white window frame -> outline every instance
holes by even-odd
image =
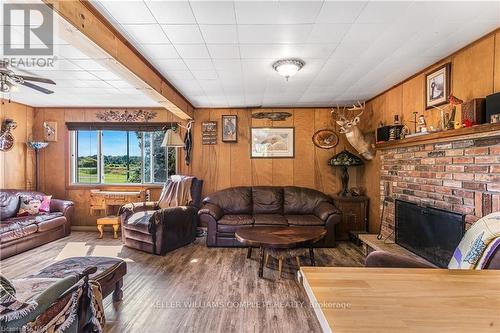
[[[99,179],[99,183],[87,183],[78,181],[77,163],[78,149],[78,138],[77,134],[78,130],[73,130],[69,131],[70,135],[70,177],[71,185],[116,186],[131,186],[154,185],[162,184],[165,182],[144,182],[145,177],[144,158],[145,143],[144,134],[147,132],[142,132],[141,157],[142,164],[141,171],[141,183],[104,183],[104,160],[102,157],[102,142],[103,130],[95,130],[97,133],[97,150],[97,179]],[[154,160],[154,156],[153,135],[149,136],[151,150],[150,157],[150,172],[149,176],[151,180],[154,180],[154,170],[153,166]],[[178,163],[179,153],[177,148],[175,148],[175,153],[176,157],[175,162],[175,166],[176,174],[178,171]],[[165,147],[166,157],[165,165],[168,166],[168,162],[170,151],[167,146]],[[167,180],[171,177],[167,169]]]

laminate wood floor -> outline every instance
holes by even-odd
[[[128,265],[128,272],[124,279],[124,300],[113,305],[109,296],[104,302],[106,314],[106,332],[252,332],[320,332],[320,327],[304,291],[295,279],[295,266],[291,260],[284,265],[284,273],[281,280],[277,280],[277,263],[270,259],[269,268],[265,268],[263,280],[257,277],[258,263],[258,251],[253,251],[252,259],[246,259],[246,248],[206,248],[204,238],[198,239],[192,244],[162,256],[157,256],[127,248],[107,233],[104,239],[97,239],[98,232],[74,232],[68,237],[1,261],[1,272],[9,278],[19,278],[32,273],[58,260],[73,256],[115,256],[125,259]],[[363,266],[363,257],[354,244],[341,242],[336,249],[315,249],[317,266]],[[307,257],[300,260],[304,266],[310,264]]]

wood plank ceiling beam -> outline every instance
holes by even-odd
[[[194,108],[192,104],[165,78],[125,39],[99,11],[86,0],[41,0],[50,7],[78,31],[109,55],[115,60],[118,66],[114,66],[113,70],[118,70],[122,76],[131,76],[130,74],[144,83],[145,92],[157,99],[162,106],[177,116],[183,119],[192,119]]]

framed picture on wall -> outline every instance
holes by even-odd
[[[451,70],[451,64],[447,63],[437,68],[431,72],[425,75],[426,109],[431,109],[432,107],[442,105],[448,103],[448,99],[450,94]]]
[[[253,127],[251,130],[251,158],[294,158],[294,148],[295,144],[294,139],[294,128],[290,127],[262,128],[258,127]]]
[[[225,142],[237,142],[237,135],[238,131],[237,122],[237,116],[235,115],[222,115],[222,141]]]

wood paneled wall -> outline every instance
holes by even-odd
[[[32,137],[34,110],[32,107],[21,104],[0,99],[0,123],[9,118],[17,121],[17,128],[12,131],[15,141],[14,147],[9,152],[0,152],[0,188],[8,188],[32,190],[35,185],[34,174],[35,166],[35,155],[33,150],[27,147],[26,142]]]
[[[40,190],[52,195],[57,198],[64,198],[75,202],[75,214],[72,222],[72,226],[83,227],[95,227],[96,216],[90,216],[90,190],[98,188],[102,190],[111,190],[115,189],[124,190],[150,189],[153,200],[158,198],[161,190],[161,186],[123,186],[119,187],[113,186],[75,185],[69,184],[69,133],[65,125],[66,122],[96,122],[101,121],[96,118],[96,112],[110,109],[89,108],[85,109],[45,108],[37,108],[35,111],[35,125],[33,129],[36,137],[40,138],[43,136],[42,125],[44,121],[56,121],[58,126],[57,135],[57,142],[51,142],[48,147],[42,150],[40,158],[40,179],[41,177]],[[158,115],[155,121],[162,122],[181,122],[183,121],[164,109],[155,109]],[[179,164],[181,172],[186,173],[190,172],[184,170],[184,163]],[[180,154],[180,158],[183,159],[183,154]]]
[[[394,115],[399,115],[403,122],[413,130],[413,126],[410,122],[413,118],[413,112],[424,114],[429,125],[438,127],[440,115],[438,110],[425,110],[425,74],[444,63],[451,62],[451,90],[453,94],[464,101],[476,98],[483,98],[488,95],[500,91],[500,32],[496,31],[482,38],[463,49],[443,59],[439,62],[380,95],[367,102],[367,107],[362,124],[365,132],[375,131],[381,121],[387,124],[392,124]],[[377,232],[380,224],[380,164],[379,153],[374,160],[366,164],[366,174],[371,176],[363,178],[364,185],[367,189],[367,193],[371,200],[370,209],[370,232]],[[460,107],[457,113],[460,120]]]
[[[204,181],[204,195],[222,189],[235,186],[264,185],[293,185],[314,188],[329,194],[333,194],[339,191],[340,185],[338,170],[331,168],[327,163],[328,159],[345,147],[344,135],[339,135],[340,140],[338,145],[333,149],[326,150],[315,147],[312,141],[313,134],[318,130],[327,128],[331,129],[335,126],[331,116],[331,109],[298,108],[300,109],[195,109],[193,162],[192,173]],[[285,159],[250,159],[250,127],[295,127],[295,158]],[[221,141],[221,115],[238,115],[238,143],[225,143]],[[201,145],[201,122],[210,121],[217,121],[218,140],[216,145]],[[274,121],[251,118],[252,112],[279,111],[289,112],[293,115],[284,121]],[[364,168],[350,169],[351,180],[349,185],[356,186]]]

